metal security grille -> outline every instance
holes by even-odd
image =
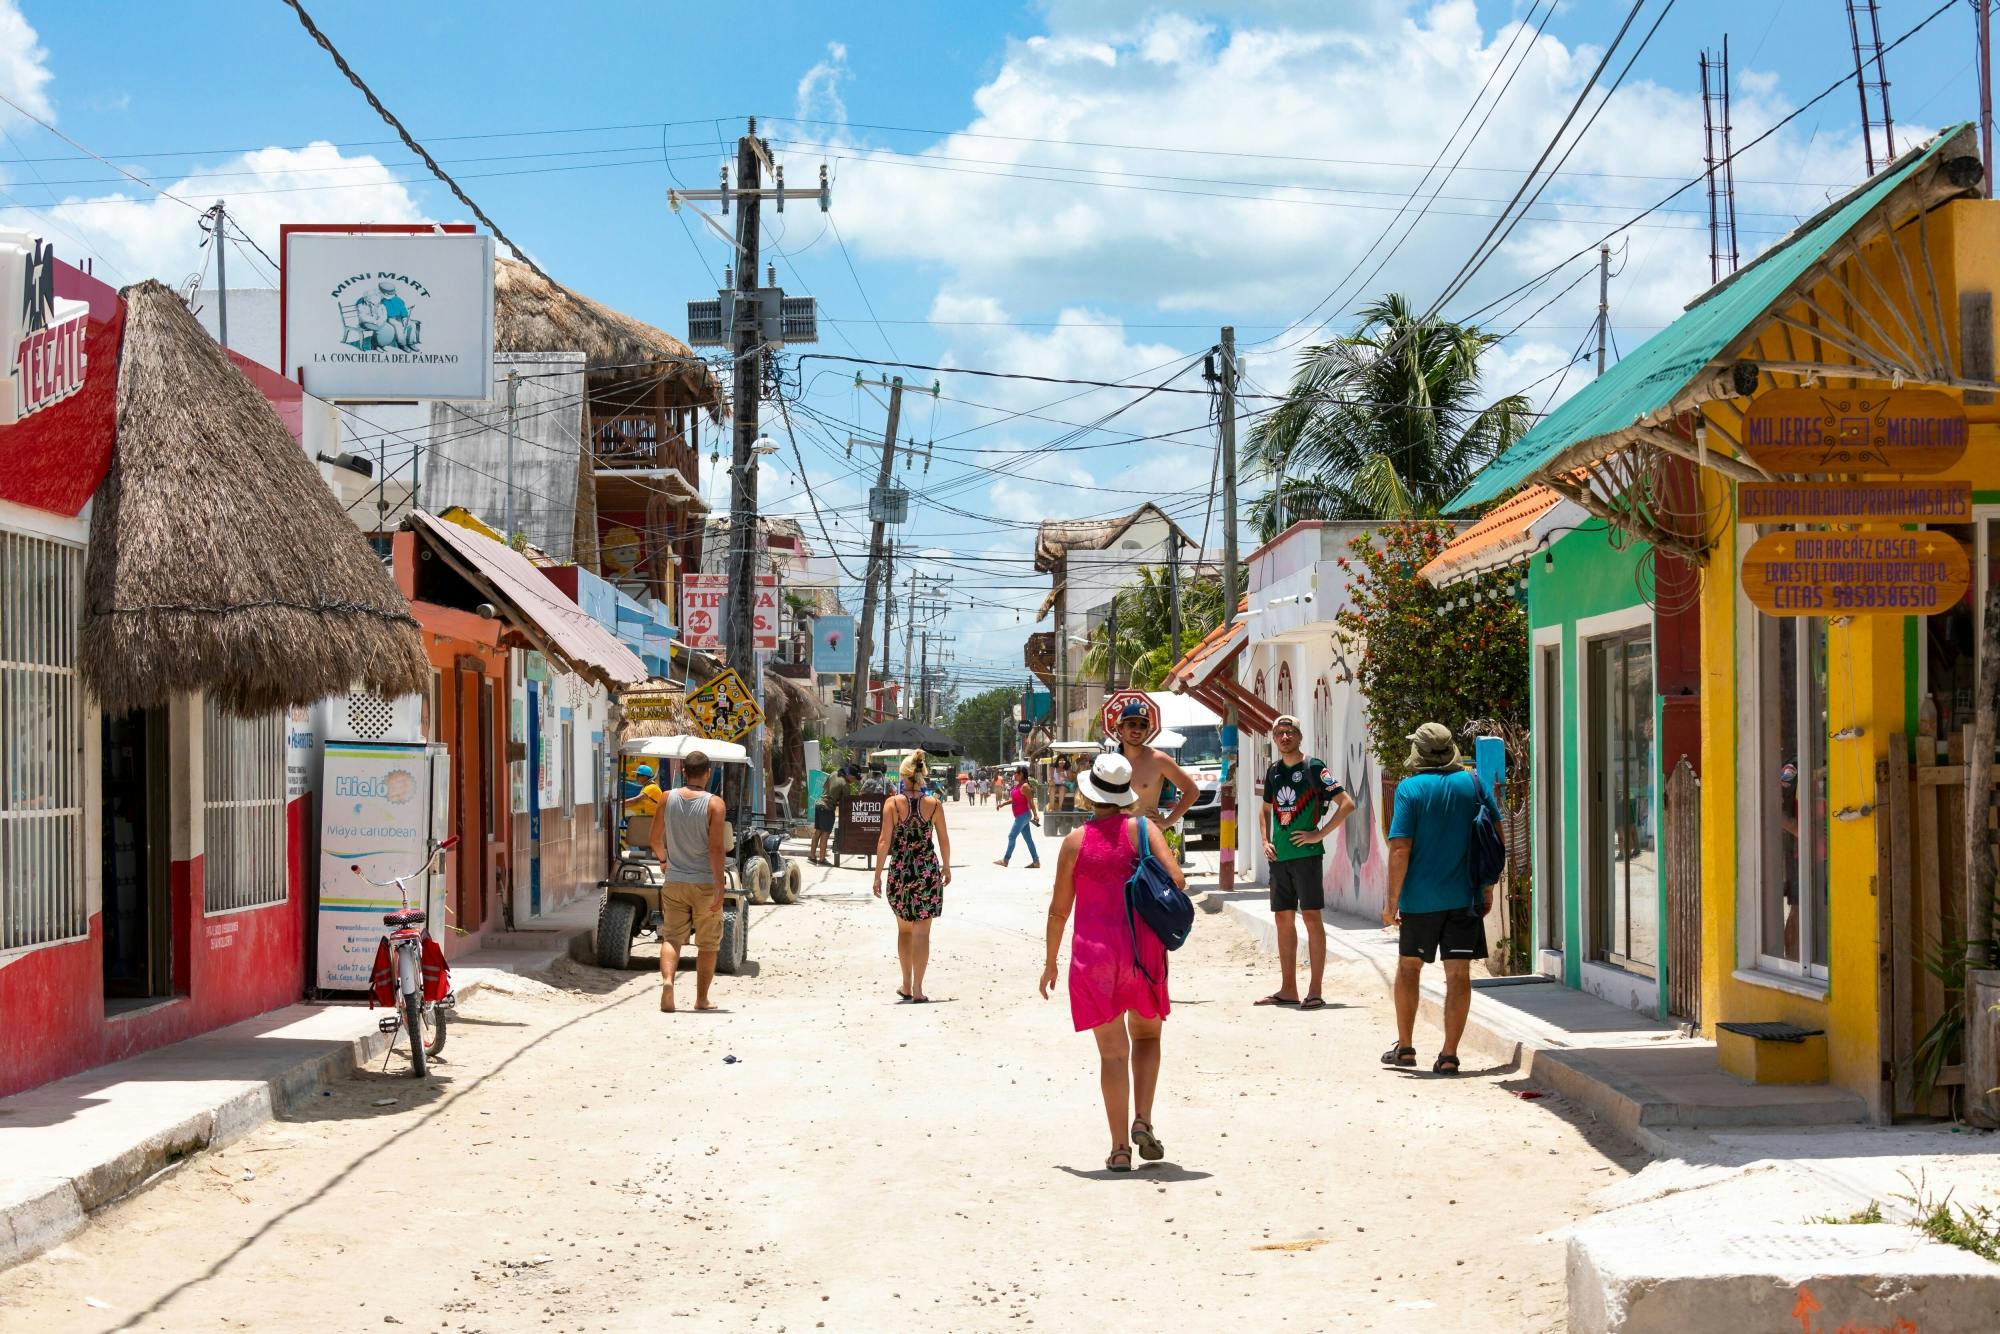
[[[210,914],[283,902],[288,897],[285,816],[284,717],[280,712],[253,718],[236,717],[221,710],[211,696],[204,704],[205,799],[204,906]]]
[[[84,937],[88,927],[82,870],[81,695],[75,662],[83,557],[79,547],[21,533],[0,532],[0,952]]]

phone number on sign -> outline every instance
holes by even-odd
[[[1940,602],[1940,588],[1933,584],[1917,585],[1891,585],[1835,586],[1831,591],[1832,608],[1846,610],[1895,609],[1920,610],[1936,610]]]

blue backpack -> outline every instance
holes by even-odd
[[[1472,907],[1476,910],[1481,901],[1482,892],[1498,883],[1504,873],[1507,857],[1505,842],[1499,823],[1499,814],[1483,783],[1475,772],[1473,776],[1479,799],[1478,808],[1473,819],[1469,856],[1472,885]]]
[[[1138,861],[1124,888],[1129,926],[1133,932],[1134,963],[1150,981],[1154,980],[1140,961],[1135,923],[1142,920],[1169,951],[1177,950],[1186,940],[1193,925],[1194,907],[1190,898],[1174,881],[1166,866],[1151,854],[1149,832],[1145,819],[1139,816],[1136,823]]]

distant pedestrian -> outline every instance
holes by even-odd
[[[1270,893],[1281,966],[1281,981],[1278,990],[1255,1004],[1315,1010],[1325,1007],[1321,992],[1325,958],[1323,866],[1324,843],[1354,809],[1354,801],[1320,759],[1307,756],[1302,749],[1302,729],[1298,718],[1287,714],[1277,719],[1270,733],[1279,753],[1263,776],[1266,828],[1262,846],[1269,866]],[[1297,920],[1302,918],[1307,932],[1310,976],[1307,993],[1302,1000],[1296,988]]]
[[[666,794],[655,780],[651,765],[640,764],[634,773],[639,788],[624,804],[628,815],[651,818],[656,814]]]
[[[1057,961],[1064,925],[1074,915],[1068,985],[1074,1030],[1092,1032],[1100,1056],[1100,1083],[1112,1147],[1105,1168],[1116,1173],[1132,1170],[1134,1143],[1143,1159],[1160,1160],[1165,1152],[1151,1121],[1161,1062],[1163,1022],[1170,1010],[1166,947],[1143,921],[1135,925],[1126,908],[1126,885],[1137,864],[1141,823],[1152,854],[1183,889],[1186,883],[1157,820],[1131,818],[1136,798],[1129,761],[1115,752],[1106,752],[1077,777],[1080,794],[1094,813],[1091,820],[1062,841],[1047,923],[1045,965],[1038,987],[1045,1000],[1057,982]]]
[[[808,859],[812,864],[826,865],[829,861],[829,851],[840,803],[846,797],[849,787],[847,767],[843,766],[827,780],[822,790],[821,799],[814,811],[814,830]]]
[[[1070,808],[1073,779],[1070,761],[1067,756],[1059,756],[1051,768],[1049,806],[1053,810],[1066,810]]]
[[[660,890],[662,991],[659,1010],[670,1013],[676,1009],[674,992],[680,952],[692,934],[697,950],[696,1011],[716,1010],[709,997],[723,928],[724,852],[725,819],[723,799],[704,790],[712,764],[704,752],[690,751],[682,760],[682,786],[666,795],[651,832],[651,851],[663,870],[664,882]]]
[[[1433,1066],[1434,1073],[1455,1074],[1461,1069],[1457,1049],[1469,1014],[1471,961],[1488,953],[1483,920],[1491,905],[1491,887],[1474,887],[1471,860],[1474,819],[1482,804],[1498,816],[1481,782],[1463,767],[1451,731],[1440,723],[1426,722],[1407,738],[1413,744],[1405,765],[1412,771],[1397,785],[1389,832],[1389,884],[1383,924],[1400,924],[1399,961],[1393,991],[1397,1028],[1397,1043],[1381,1056],[1384,1064],[1412,1068],[1416,1062],[1413,1034],[1422,965],[1442,956],[1446,985],[1443,1044]]]
[[[1028,869],[1040,869],[1039,853],[1032,832],[1032,825],[1037,817],[1033,795],[1028,779],[1028,768],[1024,765],[1018,768],[1011,791],[1011,804],[1013,822],[1002,857],[995,860],[995,864],[1004,867],[1009,864],[1017,839],[1024,839],[1031,859]]]
[[[929,957],[931,921],[942,913],[942,892],[951,881],[950,842],[941,801],[924,790],[927,775],[924,752],[918,750],[900,765],[901,790],[885,802],[877,848],[873,893],[883,898],[885,867],[888,879],[887,900],[897,920],[901,982],[897,993],[901,1001],[924,1003],[930,999],[922,988]]]
[[[863,779],[860,790],[863,795],[879,796],[888,796],[890,790],[885,763],[875,762],[870,765]]]

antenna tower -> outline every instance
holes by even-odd
[[[1846,0],[1855,60],[1857,91],[1859,97],[1868,173],[1871,177],[1894,160],[1893,127],[1876,0]],[[1881,146],[1878,156],[1875,136],[1880,130]]]
[[[1726,33],[1719,57],[1705,50],[1700,55],[1701,86],[1704,111],[1705,161],[1711,249],[1711,282],[1719,282],[1739,267],[1731,142],[1728,39]]]

